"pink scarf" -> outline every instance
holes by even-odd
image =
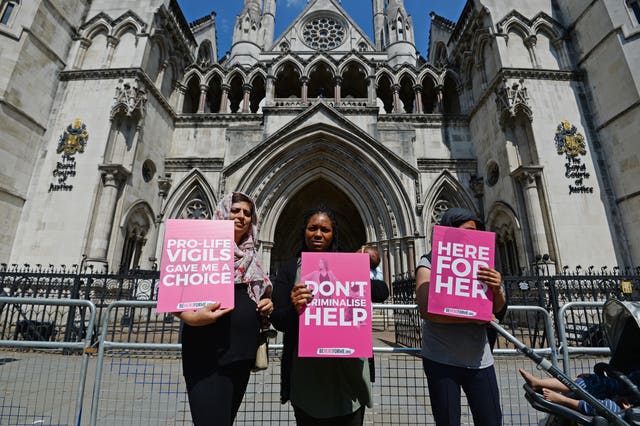
[[[234,245],[234,250],[235,260],[234,264],[235,278],[234,282],[237,284],[247,284],[247,291],[250,298],[257,304],[264,294],[272,285],[268,277],[259,261],[255,247],[255,243],[258,237],[258,224],[255,203],[252,198],[247,196],[251,201],[252,213],[250,230],[243,238],[239,245]],[[218,204],[214,216],[214,220],[229,220],[232,201],[233,192],[225,195]]]

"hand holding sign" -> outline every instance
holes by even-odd
[[[495,237],[494,233],[448,227],[436,226],[434,230],[432,257],[433,264],[430,279],[428,302],[428,312],[434,314],[485,321],[490,321],[492,317],[494,289],[500,287],[501,275],[493,269]]]
[[[203,326],[215,323],[222,316],[233,310],[233,308],[221,309],[219,301],[211,304],[207,305],[196,311],[189,311],[181,312],[176,314],[182,321],[191,326]]]

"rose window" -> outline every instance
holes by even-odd
[[[331,50],[336,48],[344,43],[346,36],[345,26],[339,21],[330,17],[317,17],[311,19],[306,22],[303,28],[303,40],[306,45],[314,49],[321,50]]]

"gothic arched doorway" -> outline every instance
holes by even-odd
[[[303,216],[311,209],[319,205],[323,205],[335,212],[339,233],[339,246],[341,251],[348,252],[353,252],[366,242],[366,232],[361,216],[353,203],[341,189],[327,180],[321,178],[311,182],[303,187],[289,199],[280,216],[275,229],[274,244],[271,254],[270,272],[275,273],[280,263],[294,257],[301,248],[303,231]]]

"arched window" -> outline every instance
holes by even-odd
[[[139,268],[140,260],[143,250],[147,240],[147,235],[151,225],[150,219],[146,213],[146,209],[140,207],[132,211],[123,229],[124,235],[124,241],[122,253],[120,261],[120,273]]]
[[[330,69],[327,65],[320,63],[313,70],[309,75],[308,94],[308,98],[334,98],[334,90],[333,75]]]
[[[190,195],[189,199],[184,205],[177,218],[184,219],[211,219],[212,213],[206,197],[198,187]]]
[[[203,64],[210,65],[213,61],[213,49],[210,40],[205,40],[200,46],[198,52],[198,62]]]
[[[15,13],[20,4],[19,0],[0,0],[0,24],[4,25],[8,25],[12,17]]]
[[[275,86],[275,98],[288,98],[292,97],[297,98],[301,98],[301,91],[302,83],[300,79],[300,74],[296,67],[291,63],[286,63],[279,71],[277,74]]]
[[[627,0],[627,5],[633,14],[635,18],[635,20],[634,24],[636,25],[640,25],[640,0]]]

